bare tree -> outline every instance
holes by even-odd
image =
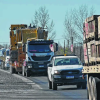
[[[84,20],[88,17],[93,15],[95,11],[93,7],[90,8],[90,9],[85,5],[80,6],[78,9],[73,9],[66,13],[65,18],[64,24],[65,28],[65,32],[64,37],[69,37],[65,39],[70,40],[71,40],[71,37],[73,37],[73,41],[76,42],[82,42],[83,40],[83,26]]]
[[[35,10],[34,19],[32,22],[32,24],[38,27],[38,26],[43,28],[47,28],[49,35],[48,39],[49,38],[50,39],[54,39],[56,35],[56,33],[57,32],[53,31],[54,25],[53,19],[51,22],[50,19],[49,14],[47,9],[45,8],[47,7],[40,7],[36,12]]]

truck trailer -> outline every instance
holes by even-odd
[[[87,75],[87,98],[90,100],[100,100],[100,15],[93,15],[93,16],[86,18],[86,19],[83,25],[84,34],[83,35],[83,40],[84,56],[84,64],[83,71],[84,75]]]
[[[30,24],[29,28],[27,25],[23,24],[19,25],[11,25],[10,38],[10,72],[13,73],[22,73],[24,77],[26,75],[27,77],[33,74],[40,73],[47,73],[47,65],[50,61],[52,57],[53,55],[54,57],[54,52],[57,51],[58,45],[56,42],[55,44],[53,40],[47,40],[48,32],[46,29],[40,28],[42,27],[36,28],[34,25],[32,28]]]

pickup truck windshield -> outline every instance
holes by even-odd
[[[81,63],[78,58],[56,58],[54,62],[55,67],[56,66],[63,65],[81,65]]]
[[[28,50],[30,53],[44,53],[51,52],[49,45],[29,45]]]

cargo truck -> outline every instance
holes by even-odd
[[[53,40],[47,40],[48,33],[49,32],[45,30],[47,29],[39,28],[41,27],[37,28],[34,25],[32,28],[30,24],[29,28],[27,25],[23,24],[19,25],[11,25],[10,38],[10,48],[11,46],[10,53],[10,71],[11,73],[15,73],[17,74],[18,72],[23,74],[24,77],[26,75],[27,77],[33,74],[38,73],[46,73],[47,71],[47,63],[49,63],[51,59],[54,54],[55,51],[57,51],[58,45],[56,42],[55,44]]]
[[[84,34],[82,35],[84,35],[83,39],[84,41],[83,45],[84,49],[84,64],[83,71],[84,75],[87,75],[87,98],[90,100],[100,100],[100,15],[93,15],[93,16],[86,18],[86,19],[83,25]]]

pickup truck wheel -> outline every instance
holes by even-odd
[[[48,82],[49,80],[48,85],[49,85],[49,89],[52,89],[52,83],[49,79]]]
[[[93,96],[92,85],[92,81],[93,77],[91,75],[89,78],[89,100],[93,100]]]
[[[53,90],[57,90],[57,84],[55,83],[54,82],[52,77],[52,88]]]
[[[99,96],[100,89],[100,85],[99,87],[100,81],[97,77],[95,77],[92,79],[92,83],[93,95],[93,100],[100,100],[100,94]]]

